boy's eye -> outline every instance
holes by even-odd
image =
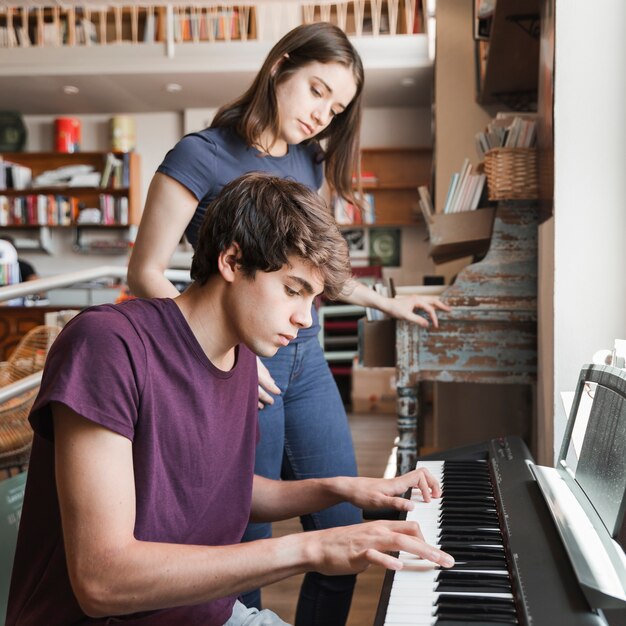
[[[294,290],[287,286],[285,286],[285,290],[287,294],[287,295],[291,297],[299,295],[299,292]]]

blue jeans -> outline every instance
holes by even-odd
[[[296,480],[318,477],[357,476],[357,470],[350,430],[340,395],[316,336],[299,343],[294,343],[280,349],[274,357],[263,360],[282,393],[259,412],[261,438],[256,450],[255,473],[273,479]],[[356,576],[325,576],[312,572],[306,574],[300,593],[296,615],[296,626],[312,625],[329,626],[345,624],[349,610]],[[362,518],[361,510],[348,503],[343,503],[300,518],[304,530],[316,530],[359,523]],[[249,524],[243,542],[271,537],[271,523]],[[245,605],[261,608],[260,591],[254,590],[241,597]]]

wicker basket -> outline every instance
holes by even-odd
[[[484,168],[487,177],[488,195],[489,200],[538,199],[538,184],[537,151],[533,148],[494,148],[485,153]]]

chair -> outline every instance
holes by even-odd
[[[28,416],[39,388],[35,388],[24,392],[0,404],[0,469],[9,472],[14,468],[21,472],[28,463],[33,433],[28,421]],[[22,338],[8,360],[0,363],[0,388],[13,383],[42,370],[50,347],[61,329],[59,327],[42,325],[32,329]]]

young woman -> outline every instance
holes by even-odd
[[[133,294],[148,297],[173,297],[178,292],[163,274],[184,231],[195,248],[198,231],[208,204],[228,182],[248,171],[263,171],[296,180],[318,191],[325,178],[331,192],[358,204],[352,189],[352,175],[359,172],[359,141],[363,68],[358,54],[342,30],[325,22],[293,28],[272,48],[250,88],[240,98],[220,108],[210,128],[185,136],[166,156],[151,183],[127,277]],[[345,410],[317,338],[319,327],[315,310],[312,325],[271,358],[259,362],[260,441],[257,450],[255,473],[271,478],[296,479],[356,474],[356,463]],[[305,578],[298,601],[296,626],[312,624],[323,626],[343,625],[347,618],[355,581],[354,576],[326,576],[311,572]],[[448,308],[434,297],[384,298],[356,281],[349,281],[342,299],[350,303],[375,307],[395,317],[425,325],[429,322],[414,312],[417,307],[426,311],[435,326],[437,322],[435,310]],[[361,512],[347,503],[301,518],[305,531],[358,523]],[[250,524],[245,539],[257,539],[271,536],[270,524]],[[261,606],[258,589],[243,597],[247,605]]]

